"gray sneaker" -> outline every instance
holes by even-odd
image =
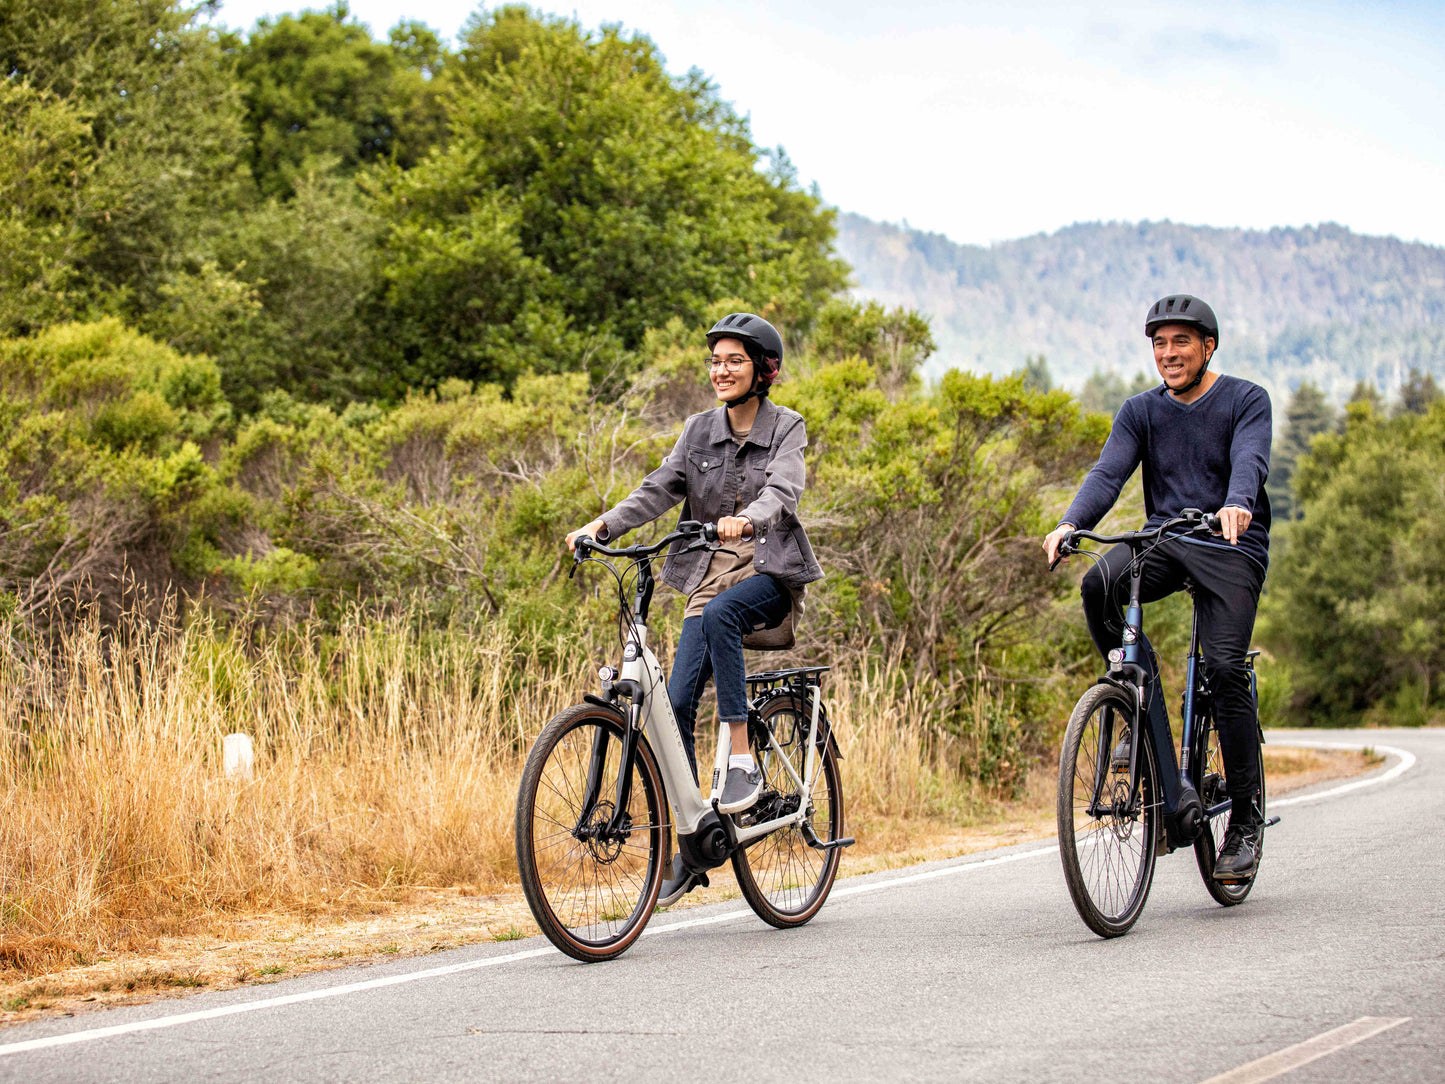
[[[675,854],[670,867],[671,872],[660,887],[658,900],[654,907],[661,908],[672,906],[685,894],[697,887],[706,887],[709,883],[706,873],[695,873],[687,869],[680,854]]]
[[[757,766],[750,773],[739,767],[730,767],[719,798],[718,811],[725,814],[737,813],[746,810],[756,802],[762,789],[763,777],[761,769]]]

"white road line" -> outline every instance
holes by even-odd
[[[1382,745],[1372,745],[1373,750],[1399,758],[1399,763],[1382,773],[1326,790],[1299,796],[1267,801],[1268,810],[1272,811],[1280,807],[1311,802],[1391,781],[1412,768],[1416,762],[1416,757],[1408,751],[1397,747]],[[1296,747],[1330,749],[1357,750],[1364,748],[1368,743],[1329,742],[1309,740],[1281,739],[1278,744],[1282,747]]]
[[[1257,1084],[1272,1079],[1332,1053],[1365,1040],[1408,1021],[1411,1018],[1388,1018],[1362,1017],[1352,1022],[1205,1080],[1202,1084]]]
[[[499,956],[232,1005],[0,1045],[0,1056],[56,1047],[339,996],[512,963],[556,953],[554,948],[546,947]],[[883,890],[1023,860],[1057,854],[1056,845],[833,889],[830,900]],[[1402,759],[1387,772],[1316,794],[1270,802],[1269,808],[1331,796],[1394,779],[1414,765],[1416,758],[1406,750],[1376,744],[1376,749]],[[716,915],[678,921],[648,928],[643,935],[654,935],[733,921],[751,915],[751,910],[738,910]],[[1358,749],[1360,744],[1289,740],[1278,743],[1310,747]]]
[[[170,1027],[188,1023],[333,997],[396,985],[554,954],[556,949],[546,947],[478,960],[259,1000],[94,1029],[44,1037],[0,1046],[0,1056]]]

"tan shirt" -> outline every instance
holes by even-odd
[[[717,551],[712,554],[707,571],[697,589],[689,596],[684,613],[684,618],[700,616],[707,603],[720,594],[755,574],[753,562],[755,541],[749,538],[727,544],[725,548],[736,553]],[[734,442],[740,446],[749,436],[751,429],[738,431],[728,418]],[[740,497],[732,514],[740,512],[743,506]]]

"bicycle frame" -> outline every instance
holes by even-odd
[[[1117,657],[1111,651],[1109,671],[1105,680],[1130,693],[1134,702],[1132,729],[1137,739],[1141,739],[1147,725],[1147,706],[1150,693],[1148,675],[1140,659],[1143,638],[1143,615],[1141,599],[1142,565],[1137,559],[1130,564],[1130,596],[1125,612],[1125,622]],[[1199,617],[1196,610],[1192,616],[1191,637],[1186,669],[1180,756],[1178,767],[1181,786],[1189,786],[1190,755],[1196,727],[1195,692],[1200,680]],[[1185,515],[1146,532],[1131,532],[1116,536],[1102,536],[1090,531],[1075,531],[1073,537],[1090,539],[1104,544],[1125,543],[1138,556],[1134,547],[1166,537],[1166,532],[1181,523],[1189,524],[1192,531],[1210,527],[1210,519],[1195,510],[1186,510]],[[1111,766],[1111,733],[1101,745],[1095,771],[1094,790],[1087,810],[1091,816],[1099,816]],[[1127,811],[1137,808],[1141,786],[1139,759],[1144,740],[1131,741]],[[1155,749],[1155,766],[1159,766],[1159,751]]]
[[[692,535],[680,529],[653,546],[615,550],[587,541],[588,548],[607,556],[636,557],[638,576],[634,601],[626,613],[628,629],[618,678],[603,685],[611,706],[618,707],[621,696],[628,698],[622,755],[612,815],[604,831],[614,835],[625,832],[633,764],[639,735],[646,734],[651,741],[679,838],[693,836],[711,824],[721,824],[729,845],[719,858],[780,828],[806,823],[812,792],[822,763],[816,742],[822,699],[816,686],[809,685],[811,699],[802,778],[798,774],[770,731],[769,748],[799,791],[800,800],[796,811],[759,824],[741,827],[717,810],[731,752],[730,727],[720,722],[709,798],[701,798],[667,693],[667,683],[660,664],[647,642],[646,619],[655,584],[650,561],[673,541]],[[608,738],[604,731],[595,737],[578,831],[584,831],[601,795]]]
[[[649,735],[679,835],[693,835],[716,807],[727,772],[731,749],[730,728],[720,723],[710,793],[704,800],[695,784],[678,725],[673,714],[660,663],[646,643],[646,626],[633,624],[633,634],[624,648],[621,681],[638,683],[643,693],[640,713],[635,702],[628,732],[640,731]],[[734,844],[741,847],[778,829],[803,822],[818,770],[817,731],[821,699],[814,690],[810,707],[804,771],[805,778],[799,776],[771,733],[769,737],[770,750],[800,792],[800,808],[791,814],[753,826],[731,829]],[[624,772],[619,780],[619,791],[630,779],[630,772]],[[624,808],[621,799],[627,795],[619,795],[617,809]]]

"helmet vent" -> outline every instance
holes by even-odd
[[[1179,311],[1182,313],[1187,311],[1190,303],[1190,299],[1186,299],[1181,302]]]
[[[1166,312],[1172,312],[1174,308],[1175,303],[1175,299],[1171,298],[1166,303]]]

